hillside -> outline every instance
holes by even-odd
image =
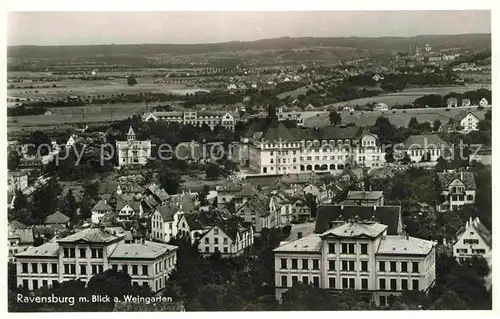
[[[361,50],[367,50],[373,53],[389,52],[394,50],[406,51],[410,45],[430,43],[434,50],[457,47],[479,49],[491,49],[491,34],[464,34],[462,35],[424,35],[412,37],[379,37],[375,38],[365,37],[334,37],[324,38],[309,37],[293,38],[287,37],[246,42],[237,41],[221,43],[193,44],[143,44],[63,46],[11,46],[7,48],[8,58],[28,59],[39,58],[49,58],[94,55],[128,55],[141,56],[161,54],[177,54],[182,55],[219,52],[253,50],[290,50],[299,48],[328,47],[341,51],[348,49]]]

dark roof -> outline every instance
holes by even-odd
[[[437,174],[440,183],[441,189],[446,189],[450,183],[456,179],[457,179],[464,183],[466,189],[472,190],[476,189],[476,186],[473,172],[441,172]]]
[[[462,111],[458,113],[455,117],[453,117],[455,120],[460,121],[466,117],[469,113],[479,120],[479,119],[475,114],[470,111],[466,110],[462,110]]]
[[[253,210],[262,217],[269,215],[270,211],[269,210],[268,202],[268,198],[264,196],[257,196],[247,201],[240,209],[246,206],[252,209]]]
[[[111,211],[112,209],[104,200],[100,200],[92,209],[92,211]]]
[[[50,215],[46,218],[44,223],[47,224],[64,224],[70,221],[70,218],[62,213],[58,211]]]
[[[293,133],[298,140],[324,140],[351,139],[355,139],[359,138],[364,134],[371,134],[362,127],[352,126],[341,127],[339,126],[325,126],[323,127],[299,128],[293,129]]]
[[[479,219],[480,218],[476,218],[472,223],[472,225],[476,230],[476,231],[489,247],[492,247],[492,235],[491,231],[489,231]]]
[[[190,230],[196,230],[203,229],[204,227],[204,226],[200,220],[199,216],[196,215],[198,214],[185,214],[183,215],[188,225]]]
[[[127,205],[137,212],[140,211],[140,204],[142,203],[135,201],[119,201],[116,206],[116,210],[119,211],[121,210]]]
[[[317,216],[315,229],[315,233],[322,233],[329,229],[332,222],[338,220],[340,216],[344,220],[357,216],[361,220],[371,220],[373,217],[381,223],[388,226],[387,231],[388,235],[398,235],[398,228],[401,222],[401,206],[376,206],[378,207],[368,206],[340,205],[322,205],[317,207]]]
[[[413,149],[420,147],[418,148],[424,148],[426,144],[427,145],[431,144],[435,146],[436,147],[441,147],[442,145],[446,145],[446,142],[439,137],[439,136],[431,134],[427,135],[413,135],[409,136],[403,144],[404,144],[405,148],[411,147],[412,145]]]
[[[100,228],[89,228],[80,231],[74,234],[58,240],[58,242],[69,243],[74,242],[83,241],[91,243],[105,243],[112,242],[118,239],[119,237],[108,232]]]
[[[173,205],[169,204],[171,205],[166,205],[157,207],[158,212],[159,212],[162,217],[164,221],[169,221],[173,220],[174,215],[178,210],[178,208],[174,205]]]
[[[246,231],[251,227],[249,224],[245,224],[232,221],[223,221],[225,222],[221,222],[214,226],[214,227],[218,227],[225,233],[229,236],[232,241],[236,241],[238,233],[242,233]]]

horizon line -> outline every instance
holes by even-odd
[[[448,36],[480,35],[492,35],[491,31],[488,33],[482,32],[484,33],[468,33],[446,34],[420,34],[409,36],[390,36],[386,35],[380,36],[337,36],[327,37],[323,36],[319,37],[315,36],[299,36],[301,37],[284,36],[269,38],[262,38],[254,40],[231,40],[220,42],[207,42],[185,43],[119,43],[97,44],[21,44],[7,45],[7,48],[16,47],[65,47],[88,46],[110,46],[117,45],[115,46],[136,45],[182,45],[187,46],[202,45],[206,45],[210,44],[214,45],[218,44],[239,43],[248,43],[268,40],[289,39],[303,39],[307,38],[328,39],[337,39],[360,38],[370,39],[393,38],[407,39],[419,37]]]

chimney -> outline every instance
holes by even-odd
[[[472,217],[469,217],[469,225],[472,225],[473,219],[472,221]]]
[[[377,207],[375,204],[373,207],[374,212],[375,210],[376,212]]]
[[[460,178],[463,182],[463,171],[460,171]]]
[[[299,239],[302,238],[302,232],[298,232],[297,234],[297,238]]]

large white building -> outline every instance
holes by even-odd
[[[475,256],[479,256],[484,258],[488,258],[491,256],[492,244],[492,234],[481,222],[477,216],[474,220],[470,217],[465,226],[460,229],[455,236],[456,239],[453,245],[453,256],[461,263],[465,262]]]
[[[437,211],[442,212],[440,211],[459,210],[463,205],[475,203],[476,191],[476,186],[473,172],[466,172],[462,171],[458,172],[452,171],[444,172],[437,173],[440,189],[440,202],[437,206]]]
[[[186,111],[184,112],[174,111],[168,112],[152,112],[144,114],[142,118],[143,121],[175,123],[179,123],[184,125],[188,124],[196,126],[201,126],[204,124],[208,125],[213,130],[218,125],[219,125],[229,130],[234,131],[234,129],[238,115],[235,113],[224,111]]]
[[[333,126],[309,128],[300,128],[288,129],[272,115],[264,120],[252,123],[245,135],[241,138],[242,146],[243,164],[249,167],[254,172],[264,175],[279,175],[306,172],[341,172],[348,165],[359,165],[372,168],[381,167],[385,162],[385,155],[378,142],[378,137],[362,127],[346,126]]]
[[[465,133],[469,133],[473,131],[478,131],[479,129],[479,125],[480,119],[470,111],[466,111],[464,110],[458,114],[454,118],[457,123],[461,128],[460,132]]]
[[[127,141],[116,141],[116,149],[118,156],[118,166],[122,167],[130,165],[145,165],[151,156],[151,141],[149,140],[142,141],[136,140],[136,134],[130,126],[127,136]]]
[[[117,235],[100,228],[90,228],[78,232],[70,236],[29,249],[16,255],[17,275],[17,285],[32,290],[70,280],[80,280],[87,283],[92,276],[111,268],[129,274],[132,280],[132,285],[142,285],[151,287],[152,291],[157,291],[165,287],[165,283],[176,264],[176,246],[146,241],[139,243],[124,243],[125,235]]]
[[[198,245],[199,251],[204,255],[209,255],[218,252],[224,257],[232,257],[241,255],[253,245],[254,241],[254,236],[253,227],[248,224],[244,225],[239,223],[231,222],[222,222],[211,227],[200,237]]]
[[[428,158],[427,161],[435,162],[439,157],[443,156],[447,146],[446,142],[436,135],[410,135],[402,144],[398,145],[395,151],[395,159],[397,155],[399,159],[403,159],[405,153],[408,155],[411,161],[417,163],[422,161],[422,157],[426,154],[430,155],[430,161]]]
[[[403,291],[408,290],[427,291],[433,284],[435,280],[435,248],[433,242],[404,235],[388,235],[388,227],[373,220],[360,220],[354,218],[347,221],[339,220],[333,221],[326,231],[319,233],[314,233],[291,242],[285,243],[275,249],[275,281],[276,297],[279,301],[285,292],[296,283],[301,282],[314,285],[320,288],[335,291],[350,289],[358,290],[366,293],[366,299],[379,305],[386,306],[389,295],[399,295]]]

